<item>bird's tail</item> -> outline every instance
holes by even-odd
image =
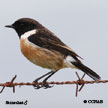
[[[75,66],[79,69],[83,71],[84,72],[93,79],[96,80],[100,80],[101,78],[99,75],[89,68],[80,62],[75,62],[71,64],[75,65]]]

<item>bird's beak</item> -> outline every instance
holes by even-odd
[[[13,28],[15,27],[12,25],[7,25],[4,27]]]

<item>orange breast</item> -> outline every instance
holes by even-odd
[[[50,51],[44,48],[36,47],[32,47],[32,45],[24,41],[26,40],[22,39],[21,38],[20,43],[21,51],[25,57],[33,63],[40,66],[44,68],[47,68],[53,70],[58,70],[64,67],[63,65],[64,61],[64,59],[63,55],[62,55],[59,53],[55,51]]]

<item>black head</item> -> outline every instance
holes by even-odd
[[[26,32],[27,32],[34,29],[42,28],[43,27],[40,23],[35,20],[28,18],[22,18],[16,21],[11,25],[4,26],[6,27],[15,29],[15,30],[18,34],[19,37]]]

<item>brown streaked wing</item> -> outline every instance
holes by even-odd
[[[37,33],[29,37],[28,36],[28,40],[36,45],[38,45],[40,47],[45,48],[50,50],[54,50],[59,52],[63,54],[64,54],[64,56],[70,55],[74,57],[74,58],[78,57],[82,59],[82,58],[73,51],[70,49],[72,48],[70,48],[66,45],[56,36],[51,32],[44,30],[39,30]]]

